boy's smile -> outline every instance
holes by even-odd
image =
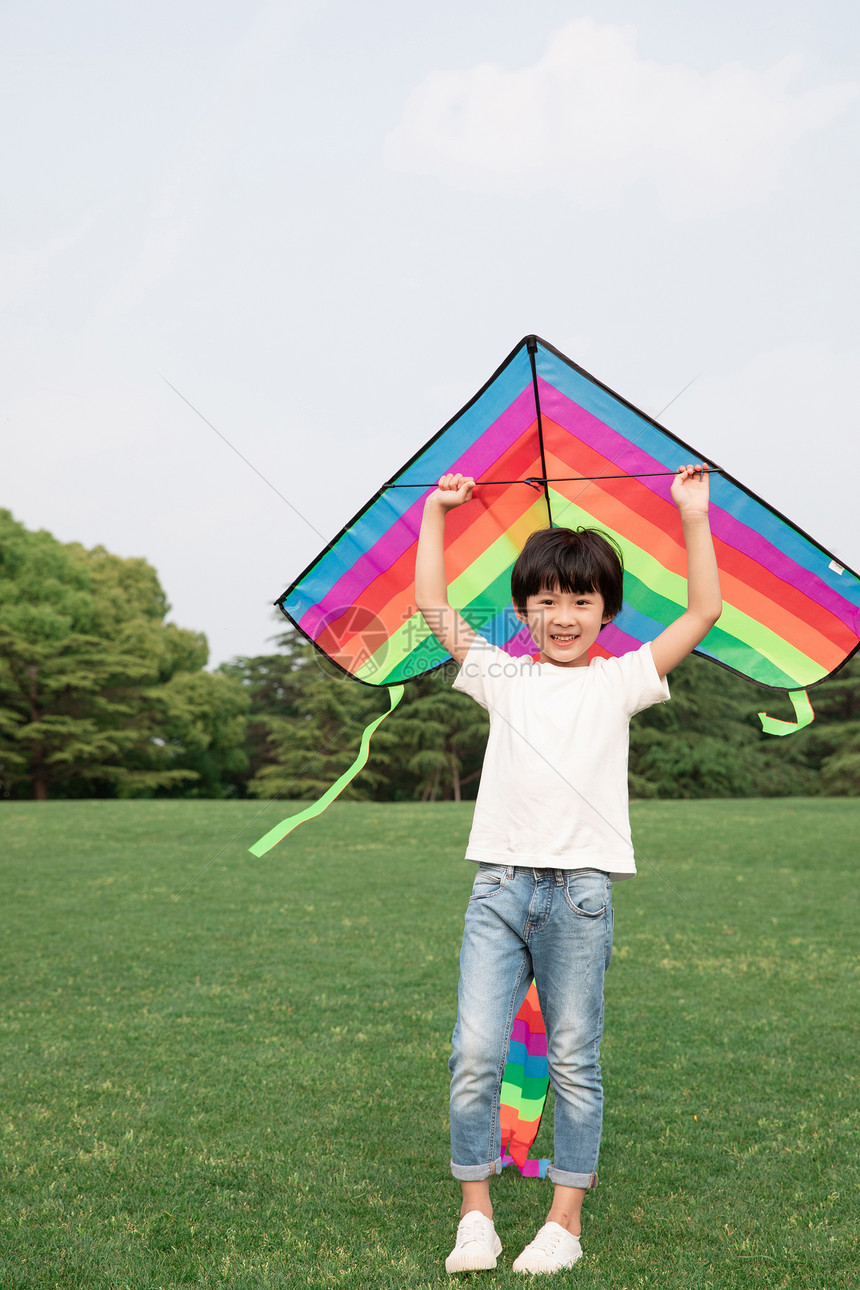
[[[540,661],[559,666],[588,666],[588,649],[594,644],[601,627],[609,620],[604,611],[604,599],[601,593],[595,591],[568,593],[543,588],[536,594],[528,598],[524,611],[516,610],[517,617],[528,626],[531,635],[540,653]]]

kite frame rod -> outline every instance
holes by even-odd
[[[507,485],[521,483],[533,486],[556,482],[571,482],[621,479],[627,478],[634,479],[660,476],[665,477],[674,476],[678,471],[659,471],[594,475],[563,477],[533,477],[511,480],[474,480],[476,487],[484,486]],[[437,483],[387,482],[382,489],[397,488],[437,488]],[[706,473],[722,473],[722,468],[709,465]]]

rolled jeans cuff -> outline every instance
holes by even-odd
[[[477,1165],[457,1165],[452,1159],[451,1164],[451,1171],[454,1178],[462,1182],[471,1181],[482,1181],[494,1175],[502,1172],[502,1165],[501,1156],[494,1161]]]
[[[566,1171],[550,1165],[547,1170],[547,1176],[552,1183],[563,1186],[584,1189],[591,1189],[596,1188],[598,1181],[598,1176],[596,1172],[588,1173],[577,1173]]]

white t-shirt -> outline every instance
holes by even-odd
[[[619,658],[593,659],[587,667],[562,667],[511,656],[477,636],[454,682],[454,688],[471,696],[490,712],[490,730],[466,858],[481,863],[564,869],[594,868],[607,872],[615,880],[636,874],[629,822],[627,776],[629,719],[633,714],[670,697],[667,681],[658,676],[648,644]]]

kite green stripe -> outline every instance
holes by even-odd
[[[531,1121],[539,1119],[542,1113],[546,1095],[546,1085],[542,1089],[539,1096],[530,1098],[523,1096],[518,1086],[507,1082],[503,1080],[500,1091],[500,1099],[502,1103],[515,1109],[522,1120]]]
[[[805,672],[799,676],[794,672],[788,672],[761,652],[751,656],[743,641],[736,636],[728,635],[719,624],[710,631],[701,644],[700,649],[758,683],[783,689],[789,689],[809,684],[825,675],[826,671],[807,657]]]
[[[447,660],[449,656],[429,630],[420,614],[416,614],[375,653],[356,673],[357,678],[371,684],[378,684],[406,681]],[[510,566],[500,574],[497,580],[481,591],[471,602],[457,609],[477,632],[483,632],[487,623],[498,617],[498,602],[493,597],[509,595],[510,583]]]
[[[474,629],[482,633],[487,624],[499,616],[499,606],[510,602],[511,592],[510,581],[513,562],[503,570],[495,581],[477,593],[460,611]]]
[[[428,630],[421,615],[417,613],[405,624],[355,673],[359,679],[373,684],[407,681],[450,657]],[[510,573],[512,565],[508,565],[493,583],[477,592],[474,598],[465,604],[455,606],[477,632],[483,631],[487,623],[498,617],[501,598],[510,595]],[[409,645],[413,646],[408,653],[403,653]]]
[[[789,683],[796,686],[809,677],[810,668],[819,667],[809,656],[728,602],[724,602],[720,622],[706,639],[706,647],[721,657],[724,650],[739,642],[759,655],[761,659],[775,669],[779,684]],[[638,548],[627,546],[625,550],[625,597],[637,608],[667,626],[686,606],[686,580],[663,569],[651,557],[646,555]],[[658,579],[669,587],[674,582],[670,600],[654,588]],[[659,613],[652,613],[645,605],[670,606],[667,617],[665,608]],[[641,599],[633,600],[633,579],[639,584]]]
[[[249,849],[251,853],[260,858],[298,826],[322,813],[359,772],[367,762],[371,737],[381,723],[394,709],[402,699],[404,691],[402,686],[395,686],[390,691],[390,705],[388,711],[383,713],[366,726],[362,734],[359,752],[351,765],[319,799],[301,811],[281,821]]]
[[[447,655],[429,631],[421,615],[416,613],[398,628],[361,667],[355,674],[360,679],[376,685],[394,679],[406,679],[445,659]],[[519,552],[507,534],[503,534],[449,586],[449,603],[470,620],[476,616],[469,609],[476,611],[479,619],[481,609],[494,619],[499,611],[492,598],[497,591],[509,600],[510,592],[510,570]],[[417,671],[408,667],[410,657],[420,652],[421,660],[427,659]],[[478,620],[475,629],[480,630],[481,624]]]
[[[509,1081],[502,1081],[510,1087],[520,1088],[520,1102],[533,1102],[545,1097],[548,1086],[548,1076],[529,1076],[522,1073],[522,1067],[515,1067],[517,1083],[511,1085]]]
[[[449,599],[451,604],[460,608],[485,591],[488,586],[497,581],[503,571],[511,567],[519,553],[507,534],[503,534],[488,549],[463,571],[461,575],[453,580],[449,586]]]
[[[737,630],[734,634],[724,630],[724,623],[731,624],[732,615],[738,613],[725,604],[720,623],[709,632],[702,643],[702,648],[739,671],[762,684],[792,688],[811,683],[810,669],[818,668],[806,655],[801,656],[806,668],[801,676],[786,670],[760,652],[754,652],[750,658],[750,651]],[[677,618],[684,605],[668,599],[641,583],[629,570],[625,570],[625,600],[640,613],[664,627]]]
[[[379,685],[396,680],[404,680],[445,660],[449,656],[429,630],[421,614],[416,612],[398,628],[362,666],[356,673],[357,678],[371,684]],[[416,672],[408,670],[407,665],[410,659],[420,654],[422,663]]]

